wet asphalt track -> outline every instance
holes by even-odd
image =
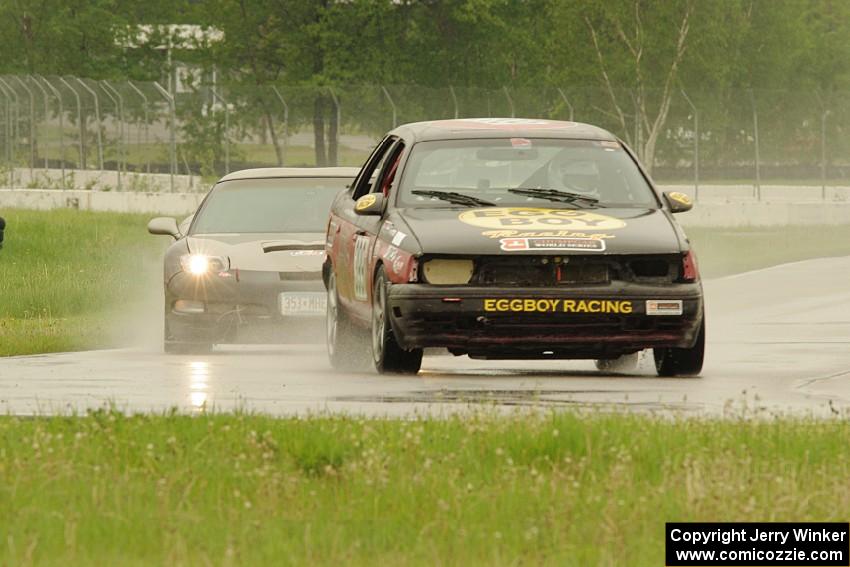
[[[629,376],[599,374],[590,362],[554,361],[514,362],[480,361],[444,356],[426,357],[421,374],[415,377],[386,377],[370,373],[338,374],[330,369],[321,346],[301,346],[224,349],[202,356],[169,356],[142,349],[101,351],[0,359],[0,412],[19,414],[65,413],[112,405],[124,411],[161,411],[176,407],[186,412],[239,409],[281,415],[312,412],[339,411],[380,416],[411,415],[418,412],[443,414],[471,407],[581,407],[597,405],[691,413],[787,412],[822,415],[850,412],[850,261],[849,257],[806,261],[706,282],[708,313],[708,350],[706,367],[700,378],[658,379],[651,368],[651,356],[644,357],[637,372]]]

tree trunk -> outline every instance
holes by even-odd
[[[648,140],[643,146],[643,156],[641,157],[641,161],[648,174],[651,176],[653,172],[654,162],[654,158],[656,149],[657,135],[651,134]]]
[[[313,122],[314,138],[315,160],[315,165],[319,167],[327,166],[327,158],[325,146],[324,127],[324,97],[320,94],[316,94],[314,100],[314,111]]]
[[[265,102],[262,102],[266,122],[268,130],[275,152],[277,163],[277,165],[282,167],[284,158],[281,146],[276,134],[273,116]]]
[[[330,113],[327,133],[328,157],[328,164],[332,166],[338,166],[338,133],[339,125],[338,112],[335,104]]]

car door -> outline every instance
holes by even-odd
[[[355,214],[354,203],[357,198],[371,191],[375,178],[387,156],[396,141],[396,137],[387,137],[379,143],[353,183],[351,189],[337,200],[332,210],[328,227],[327,246],[336,278],[340,304],[348,312],[356,316],[360,314],[362,310],[357,310],[355,304],[364,301],[365,283],[363,268],[364,260],[368,260],[368,238],[364,238],[363,229],[358,226],[359,216]]]
[[[355,317],[364,321],[371,320],[371,292],[376,262],[375,246],[383,221],[383,216],[357,215],[355,222],[353,261],[353,300],[351,304],[351,310]],[[370,179],[370,183],[364,186],[363,192],[355,196],[355,200],[361,196],[370,193],[382,193],[387,194],[398,164],[398,160],[404,147],[403,142],[396,139],[381,159]]]

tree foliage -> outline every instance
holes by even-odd
[[[145,0],[5,0],[0,6],[0,72],[73,75],[95,79],[126,78],[163,81],[168,72],[162,37],[151,36],[149,43],[128,48],[135,24],[193,23],[223,31],[225,40],[176,50],[174,57],[202,69],[195,88],[204,88],[215,71],[219,95],[232,98],[234,123],[260,132],[274,143],[279,164],[286,149],[280,142],[282,103],[260,86],[275,85],[284,90],[310,86],[309,114],[301,113],[290,123],[310,123],[315,137],[316,164],[337,162],[337,103],[354,110],[387,95],[379,85],[420,85],[423,89],[452,86],[459,90],[460,104],[507,113],[506,101],[476,99],[476,89],[511,89],[531,101],[560,89],[597,110],[591,119],[622,134],[651,165],[670,137],[664,129],[671,112],[670,99],[681,91],[704,93],[715,123],[735,123],[750,107],[743,95],[748,89],[802,89],[829,97],[832,92],[850,88],[850,2],[838,0],[510,0]],[[516,101],[519,114],[526,108],[562,117],[568,103],[545,107]],[[363,112],[362,127],[385,128],[388,118]],[[744,135],[738,130],[716,128],[713,136],[734,138]],[[444,115],[445,99],[422,110]]]

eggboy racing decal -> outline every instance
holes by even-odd
[[[571,209],[559,209],[520,207],[490,207],[465,211],[458,216],[459,220],[469,225],[492,229],[506,229],[513,228],[527,230],[565,229],[576,230],[613,230],[625,227],[626,223],[619,219],[587,211]]]
[[[500,240],[501,250],[509,252],[514,251],[543,250],[566,251],[595,251],[600,252],[605,250],[606,245],[604,240],[592,238],[504,238]]]
[[[592,299],[588,300],[558,299],[516,299],[506,299],[488,298],[483,300],[483,311],[488,312],[521,312],[544,313],[592,313],[629,314],[633,312],[633,302],[626,300],[602,300]]]

